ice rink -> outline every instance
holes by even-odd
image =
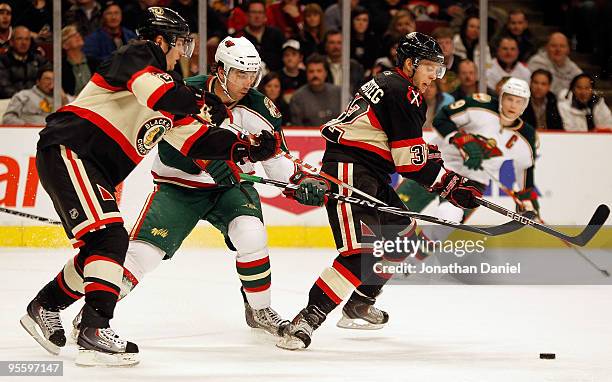
[[[345,330],[334,327],[340,312],[335,310],[315,333],[310,349],[292,352],[276,348],[271,337],[254,332],[246,326],[233,257],[229,252],[219,249],[183,250],[146,278],[128,298],[118,304],[112,326],[120,335],[137,343],[141,352],[141,363],[134,368],[79,368],[74,365],[76,346],[69,343],[58,357],[50,356],[20,327],[19,321],[29,300],[58,271],[73,252],[69,250],[0,249],[3,308],[0,321],[3,335],[0,344],[0,360],[64,360],[64,377],[52,380],[97,381],[258,381],[528,381],[612,381],[612,286],[518,286],[402,285],[388,286],[377,304],[391,313],[388,327],[378,331]],[[334,254],[332,250],[290,249],[271,249],[273,288],[273,307],[286,318],[292,318],[306,303],[308,290],[322,269],[330,264]],[[78,306],[73,306],[62,315],[67,330]],[[556,360],[540,360],[539,353],[556,353]],[[1,381],[12,379],[0,376]]]

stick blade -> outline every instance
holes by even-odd
[[[597,208],[594,214],[585,228],[580,234],[574,237],[567,241],[579,246],[585,246],[595,235],[602,227],[608,218],[610,214],[610,208],[604,204],[600,204]]]

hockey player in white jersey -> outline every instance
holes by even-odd
[[[252,183],[240,183],[239,172],[250,173],[254,172],[253,163],[247,160],[239,166],[230,161],[195,161],[184,156],[172,146],[162,142],[158,147],[158,154],[152,168],[155,186],[132,230],[124,268],[121,296],[125,296],[150,272],[164,260],[171,259],[185,238],[201,220],[208,221],[222,233],[229,249],[236,252],[236,269],[242,285],[241,290],[244,300],[246,322],[251,327],[261,329],[278,336],[289,322],[282,319],[271,307],[271,267],[269,262],[267,236],[263,221],[260,198]],[[282,137],[281,115],[272,101],[255,89],[259,81],[261,72],[261,60],[255,46],[245,38],[226,37],[219,45],[215,55],[217,66],[215,75],[200,75],[186,79],[188,85],[219,96],[231,112],[231,118],[226,119],[221,126],[231,123],[253,134],[270,131]],[[322,205],[326,184],[297,170],[292,161],[280,154],[261,162],[267,176],[276,180],[299,183],[301,188],[289,196],[306,205]],[[282,138],[280,150],[288,150]],[[206,289],[206,280],[204,276],[201,287]]]

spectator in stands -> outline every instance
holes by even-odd
[[[290,102],[291,97],[296,90],[307,82],[305,70],[303,68],[303,56],[300,50],[300,44],[297,40],[291,39],[285,42],[282,47],[284,65],[280,74],[281,87],[283,91],[283,97],[286,102]]]
[[[463,22],[459,33],[454,36],[453,41],[455,53],[458,56],[464,59],[468,59],[476,63],[479,63],[480,57],[480,46],[479,42],[480,26],[480,19],[476,16],[467,16]],[[487,44],[485,51],[486,54],[485,61],[487,65],[492,61],[489,49]]]
[[[432,86],[428,87],[424,95],[424,98],[427,104],[426,120],[423,126],[427,128],[431,128],[434,117],[441,108],[454,102],[453,96],[447,93],[442,91],[440,85],[440,80],[438,79],[432,82]]]
[[[366,72],[366,76],[370,74],[371,70],[378,55],[380,42],[369,28],[369,13],[366,8],[358,6],[351,13],[352,22],[351,41],[350,50],[351,48],[351,57],[361,64]]]
[[[372,77],[384,71],[388,70],[392,70],[395,66],[396,59],[397,55],[397,49],[400,37],[401,36],[393,36],[390,40],[383,43],[384,48],[383,49],[387,55],[377,58],[372,69],[371,75]]]
[[[355,60],[350,58],[349,79],[344,76],[342,64],[342,33],[337,30],[331,30],[326,33],[325,41],[324,43],[327,62],[328,73],[327,80],[337,86],[341,86],[343,81],[349,81],[351,94],[355,92],[364,79],[364,68]]]
[[[582,73],[572,79],[569,89],[563,98],[560,98],[558,105],[559,111],[563,120],[564,129],[570,131],[592,131],[597,129],[608,130],[612,130],[612,115],[604,99],[594,93],[594,87],[595,83],[594,79],[590,74]]]
[[[274,27],[270,27],[266,26],[267,19],[266,14],[266,6],[264,1],[260,0],[253,0],[248,3],[247,8],[248,24],[242,31],[237,34],[237,37],[244,36],[255,46],[268,69],[272,71],[280,71],[282,67],[282,53],[280,49],[285,40],[282,32],[278,29]]]
[[[324,15],[324,22],[326,30],[342,30],[342,0],[338,0],[335,4],[333,4],[326,8]],[[350,0],[350,8],[352,12],[355,8],[355,7],[359,5],[359,0]]]
[[[19,125],[45,125],[45,118],[53,111],[53,98],[54,78],[52,68],[48,63],[39,68],[36,75],[36,82],[33,87],[19,91],[12,97],[3,116],[2,121],[3,124]]]
[[[490,89],[494,89],[496,84],[502,77],[507,76],[518,78],[523,80],[529,82],[531,74],[530,70],[526,66],[526,65],[518,60],[519,54],[518,41],[511,36],[505,36],[500,39],[497,49],[496,57],[492,62],[491,67],[486,71],[487,85]]]
[[[299,0],[281,0],[267,6],[266,12],[267,18],[267,25],[275,27],[282,31],[286,39],[287,39],[300,37],[299,36],[303,26],[303,17]]]
[[[108,1],[104,4],[102,19],[102,26],[90,35],[85,38],[85,43],[83,50],[85,54],[99,61],[103,61],[107,58],[116,50],[127,43],[130,39],[135,39],[136,35],[133,31],[126,28],[121,25],[122,19],[122,11],[118,4],[114,1]]]
[[[319,126],[325,123],[340,113],[340,105],[341,91],[340,87],[326,82],[327,75],[326,62],[325,57],[319,54],[313,54],[306,60],[306,73],[308,83],[297,90],[292,97],[290,104],[291,120],[293,125],[302,126]]]
[[[441,48],[444,55],[444,62],[447,69],[443,79],[436,80],[439,84],[440,87],[443,92],[453,92],[459,85],[459,80],[457,75],[459,63],[463,59],[454,53],[453,34],[452,29],[447,27],[438,27],[433,31],[432,36],[437,41]]]
[[[463,99],[470,96],[478,92],[478,72],[476,64],[470,60],[466,59],[461,61],[459,65],[458,77],[460,81],[460,86],[454,91],[451,94],[455,100]],[[489,94],[495,94],[491,91],[488,91]]]
[[[520,9],[514,9],[509,12],[507,22],[500,32],[498,36],[495,40],[499,41],[502,36],[513,36],[518,42],[519,55],[518,59],[522,62],[527,62],[528,59],[536,53],[536,43],[535,39],[528,28],[528,20],[524,11]]]
[[[67,11],[62,21],[66,25],[75,24],[82,36],[86,37],[94,31],[100,26],[102,17],[101,6],[96,0],[77,0]]]
[[[52,0],[23,0],[15,16],[15,25],[22,25],[28,27],[32,34],[34,40],[40,43],[51,42],[52,33],[51,31],[51,27],[53,23],[52,14]]]
[[[572,79],[583,71],[569,58],[570,49],[568,40],[566,36],[558,31],[550,35],[545,48],[541,50],[528,61],[528,67],[532,72],[538,69],[544,69],[549,71],[553,74],[553,79],[551,87],[551,91],[557,95],[563,90],[567,89]]]
[[[392,18],[398,11],[403,9],[404,5],[404,1],[400,0],[369,0],[363,2],[362,5],[368,8],[370,12],[372,28],[374,32],[377,36],[383,35],[389,26]]]
[[[99,62],[94,57],[87,57],[83,51],[84,42],[82,37],[75,25],[70,25],[62,28],[62,47],[63,51],[62,60],[62,88],[69,97],[76,97],[87,83],[95,71]]]
[[[9,48],[10,40],[12,36],[13,30],[11,25],[12,19],[12,9],[9,3],[4,1],[0,1],[0,54],[3,54],[7,52]]]
[[[290,125],[291,119],[289,104],[284,99],[281,84],[281,79],[278,73],[274,72],[268,72],[262,79],[258,87],[258,90],[271,100],[278,109],[282,115],[282,125]]]
[[[301,38],[302,54],[307,58],[313,53],[322,53],[323,51],[322,43],[324,38],[326,29],[323,22],[323,12],[321,7],[315,3],[310,3],[305,6],[303,14],[304,14],[304,24]]]
[[[159,0],[133,0],[126,2],[122,8],[123,14],[123,26],[133,31],[135,31],[145,17],[145,12],[147,8],[160,5],[161,1]],[[184,17],[188,16],[180,14]]]
[[[531,95],[529,103],[521,118],[526,122],[538,129],[545,130],[563,130],[563,121],[559,112],[557,104],[557,98],[555,94],[550,91],[552,80],[552,75],[549,71],[542,69],[538,69],[532,73],[530,83]]]
[[[46,59],[31,48],[32,44],[31,33],[25,26],[19,26],[14,28],[13,33],[11,37],[9,49],[6,54],[0,56],[0,98],[10,98],[16,93],[21,90],[30,88],[35,84],[37,76],[38,69],[48,62]]]
[[[386,42],[391,39],[395,36],[403,36],[409,33],[416,31],[416,20],[414,16],[409,10],[401,9],[396,12],[391,19],[387,29],[383,37],[383,42]]]

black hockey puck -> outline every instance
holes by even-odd
[[[539,359],[554,359],[556,358],[556,354],[554,353],[540,353],[539,357],[541,358]]]

